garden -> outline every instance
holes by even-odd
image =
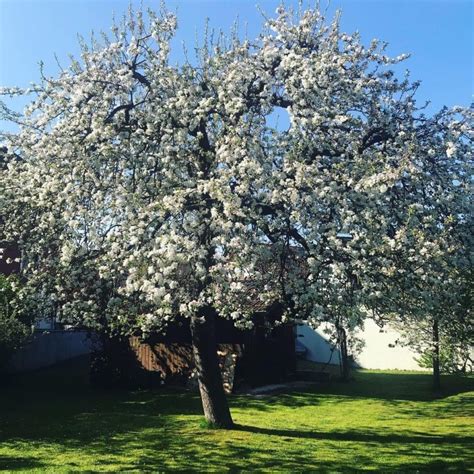
[[[472,425],[474,421],[474,381],[473,377],[443,376],[444,391],[433,394],[430,375],[425,373],[386,371],[357,371],[351,383],[333,381],[316,384],[302,390],[266,395],[231,395],[229,401],[235,425],[231,430],[213,430],[206,426],[198,393],[167,388],[148,391],[103,391],[87,388],[87,364],[81,358],[76,362],[12,379],[0,396],[0,469],[10,471],[20,470],[41,472],[194,471],[229,472],[252,471],[275,472],[357,472],[363,470],[390,472],[469,472],[474,466]]]

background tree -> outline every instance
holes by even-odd
[[[396,271],[391,273],[385,283],[398,293],[398,307],[392,315],[385,314],[402,333],[404,342],[416,350],[432,356],[433,385],[436,390],[440,387],[440,355],[442,340],[446,345],[445,350],[464,347],[464,352],[474,344],[470,313],[472,304],[472,254],[473,250],[472,229],[472,129],[473,111],[459,109],[450,111],[444,110],[428,119],[423,117],[417,133],[418,157],[413,161],[421,173],[415,182],[404,178],[400,195],[411,196],[403,201],[408,204],[403,229],[399,225],[400,213],[393,213],[395,232],[401,232],[401,245],[409,245],[409,249],[400,249]]]
[[[8,212],[0,233],[20,242],[25,256],[25,293],[49,295],[63,320],[126,335],[163,331],[178,314],[189,318],[202,402],[207,421],[226,428],[232,425],[217,362],[214,322],[216,317],[230,318],[239,328],[251,327],[255,296],[264,304],[280,303],[284,310],[280,323],[294,317],[316,325],[338,313],[326,308],[328,281],[333,294],[344,294],[347,261],[367,306],[392,305],[399,287],[386,288],[387,275],[397,271],[399,254],[409,248],[416,236],[403,231],[410,218],[406,211],[418,199],[418,193],[399,195],[406,182],[422,187],[424,155],[420,151],[419,134],[426,120],[418,117],[413,95],[419,85],[397,77],[387,68],[405,57],[388,58],[380,41],[363,46],[358,35],[340,33],[338,17],[328,24],[317,9],[294,14],[280,7],[275,18],[268,18],[263,34],[254,41],[220,37],[217,41],[206,40],[195,60],[172,66],[169,61],[170,42],[176,28],[176,18],[164,10],[160,14],[131,12],[123,24],[114,26],[112,37],[82,45],[81,59],[31,89],[36,96],[22,116],[2,108],[4,116],[22,125],[19,133],[2,135],[10,154],[22,159],[10,162],[1,179],[0,205]],[[277,112],[289,118],[288,128],[274,126]],[[353,239],[345,247],[336,234],[350,230]],[[5,94],[23,93],[17,89],[8,89]],[[411,240],[399,245],[402,234]],[[340,300],[341,307],[354,304]]]
[[[420,354],[418,361],[419,365],[433,370],[433,387],[438,390],[441,386],[441,373],[467,372],[472,371],[474,340],[474,324],[472,318],[472,269],[460,268],[453,268],[443,274],[430,274],[439,280],[434,284],[425,286],[423,296],[428,299],[429,303],[419,299],[410,303],[416,308],[425,308],[426,314],[406,310],[398,314],[392,316],[391,323],[401,334],[398,344],[407,345]]]
[[[6,277],[0,273],[0,370],[4,369],[14,351],[23,345],[31,334],[31,320],[25,314],[21,312],[19,302],[17,297],[18,293],[18,283],[15,277]]]

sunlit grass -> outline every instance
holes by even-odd
[[[234,396],[230,398],[236,429],[229,431],[203,429],[199,398],[194,393],[165,390],[136,392],[117,392],[95,391],[81,385],[80,377],[74,378],[71,370],[51,371],[12,382],[0,395],[0,470],[34,470],[38,472],[91,471],[161,471],[166,470],[301,472],[315,471],[342,472],[373,470],[388,472],[422,471],[429,472],[467,472],[474,468],[472,427],[473,423],[474,384],[472,378],[444,377],[445,391],[433,396],[429,374],[358,372],[354,383],[334,383],[316,386],[307,392],[264,397]],[[61,384],[58,375],[65,377]]]

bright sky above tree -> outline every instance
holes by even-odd
[[[343,9],[342,26],[347,32],[360,31],[365,43],[376,37],[389,42],[389,54],[396,55],[407,52],[413,55],[402,67],[411,69],[413,79],[423,80],[418,96],[420,100],[430,99],[432,103],[429,111],[438,109],[443,105],[470,105],[473,93],[473,17],[474,1],[464,0],[334,0],[328,10],[329,18],[337,8]],[[55,73],[54,52],[64,64],[68,63],[67,54],[78,52],[76,32],[88,37],[90,31],[109,31],[114,11],[118,18],[126,11],[129,1],[123,0],[0,0],[0,86],[25,86],[39,78],[38,61],[44,60],[47,72]],[[179,45],[183,40],[191,51],[195,43],[196,33],[201,36],[205,19],[209,17],[211,26],[228,31],[235,19],[239,16],[242,31],[247,30],[250,38],[259,32],[262,18],[255,5],[259,4],[262,10],[272,15],[279,2],[274,0],[170,0],[166,2],[169,9],[178,9],[179,28],[175,57],[179,59],[182,49]],[[143,5],[159,8],[159,1],[144,0]],[[132,4],[138,7],[141,2],[132,0]],[[297,1],[288,1],[287,4],[297,4]],[[320,3],[324,9],[326,1]]]

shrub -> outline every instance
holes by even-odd
[[[440,345],[439,357],[440,369],[441,373],[461,373],[472,372],[473,368],[473,361],[471,358],[471,349],[469,346],[465,347],[456,346],[453,344]],[[432,351],[430,349],[426,349],[419,358],[415,359],[420,367],[432,369],[433,367]]]
[[[14,351],[20,347],[27,339],[31,333],[31,329],[24,317],[20,317],[15,304],[16,296],[15,277],[0,275],[0,368],[3,368]]]

